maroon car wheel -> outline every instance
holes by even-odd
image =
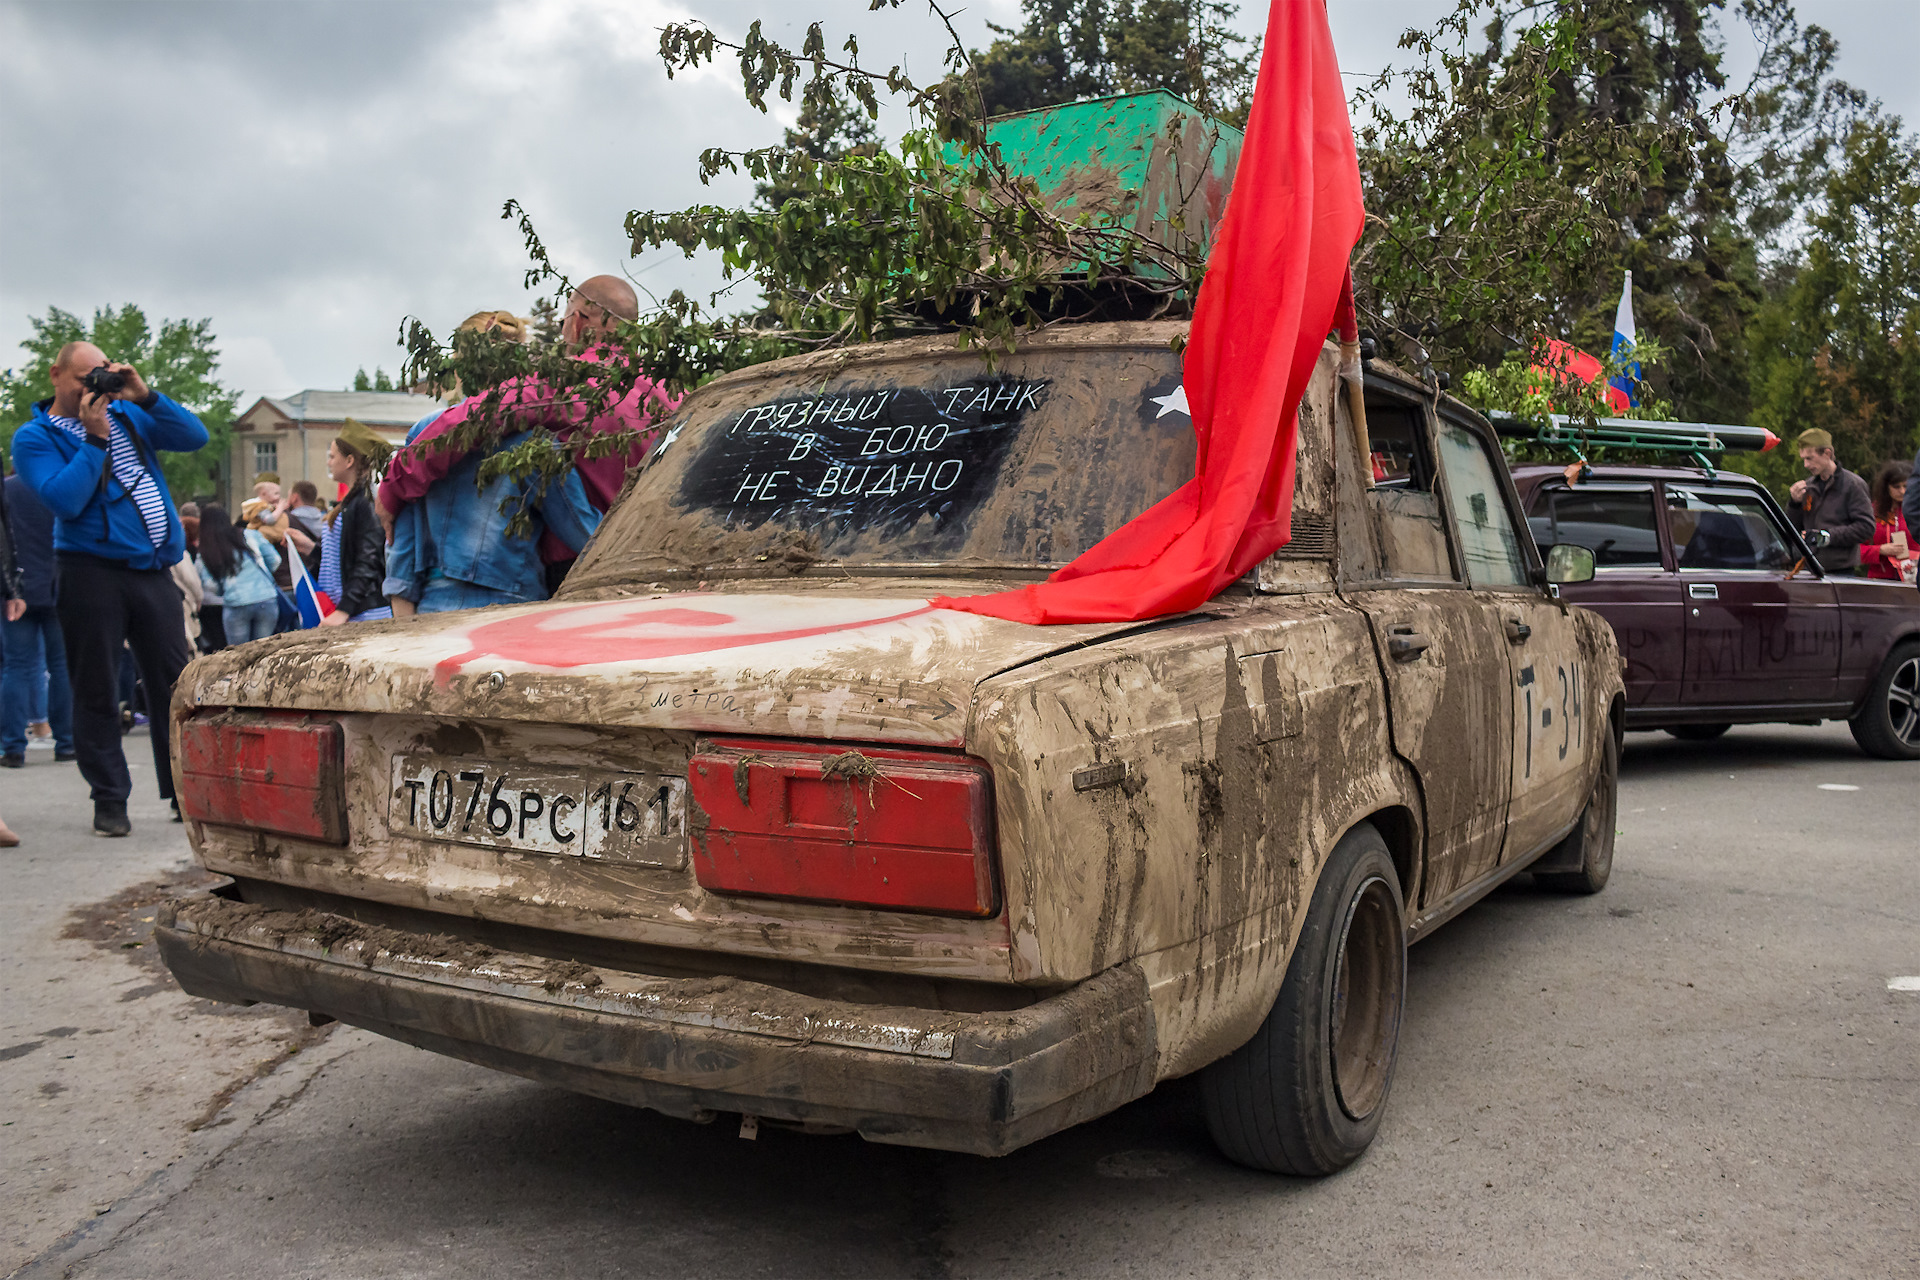
[[[1724,735],[1732,726],[1728,723],[1710,723],[1669,726],[1666,732],[1674,738],[1685,741],[1708,741]]]
[[[1920,642],[1909,641],[1895,648],[1875,680],[1858,714],[1848,723],[1857,742],[1867,754],[1884,759],[1920,760]]]

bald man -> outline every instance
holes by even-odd
[[[620,454],[596,459],[581,458],[575,466],[590,506],[603,515],[620,493],[628,470],[643,461],[658,435],[656,424],[678,407],[681,397],[668,396],[664,388],[642,376],[622,399],[591,418],[579,407],[577,395],[562,394],[533,378],[503,385],[499,401],[509,412],[500,426],[502,438],[530,429],[546,429],[563,443],[580,434],[643,433]],[[468,452],[431,448],[429,443],[460,426],[488,400],[485,396],[471,397],[440,415],[391,460],[379,493],[379,509],[391,540],[394,518],[463,463]],[[578,360],[597,363],[612,355],[619,322],[638,319],[638,299],[630,284],[617,276],[598,275],[580,284],[570,296],[561,327],[562,340]],[[541,557],[549,566],[561,566],[548,577],[553,585],[576,554],[550,528],[541,536]]]
[[[628,281],[616,276],[598,275],[582,283],[571,296],[562,322],[562,339],[570,346],[584,349],[600,339],[610,339],[616,335],[618,321],[636,322],[639,314],[638,298]]]
[[[58,561],[57,608],[65,642],[73,699],[74,743],[80,772],[91,787],[96,835],[126,836],[131,781],[122,746],[117,691],[121,647],[131,650],[147,690],[153,758],[162,799],[173,799],[167,712],[174,683],[190,656],[179,594],[169,569],[184,556],[184,531],[156,457],[159,451],[192,452],[208,444],[208,430],[194,414],[150,388],[132,365],[111,363],[92,343],[76,342],[61,348],[50,371],[55,395],[35,405],[33,418],[13,434],[15,469],[55,516],[54,547]],[[120,389],[107,395],[86,388],[85,379],[103,368],[121,376]]]

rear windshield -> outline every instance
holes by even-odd
[[[989,369],[975,356],[916,345],[909,359],[879,347],[835,370],[816,359],[725,378],[699,391],[670,425],[656,454],[613,510],[569,582],[579,587],[710,574],[798,574],[818,565],[849,568],[1044,571],[1065,563],[1192,477],[1192,428],[1180,390],[1180,358],[1165,342],[1179,326],[1152,325],[1138,345],[1033,344]]]

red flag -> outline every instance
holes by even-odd
[[[1590,384],[1604,377],[1605,368],[1598,359],[1559,339],[1543,338],[1545,350],[1541,362],[1534,365],[1531,370],[1563,383],[1571,383],[1576,379]],[[1603,392],[1607,404],[1616,411],[1624,413],[1632,406],[1626,391],[1610,385]]]
[[[1273,0],[1259,77],[1231,197],[1196,304],[1182,376],[1198,443],[1195,478],[1056,572],[1046,582],[996,594],[934,600],[934,605],[1032,623],[1141,620],[1198,607],[1286,542],[1290,533],[1299,404],[1334,320],[1364,216],[1355,145],[1323,0]]]

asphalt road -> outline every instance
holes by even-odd
[[[1247,1172],[1211,1151],[1191,1082],[1176,1082],[1111,1116],[996,1161],[764,1129],[749,1143],[724,1121],[700,1127],[551,1090],[343,1029],[297,1049],[190,1135],[140,1104],[137,1086],[172,1063],[126,1066],[119,1096],[95,1086],[94,1128],[150,1129],[171,1162],[43,1247],[25,1274],[97,1277],[424,1277],[761,1275],[1540,1276],[1914,1276],[1920,1265],[1920,991],[1891,990],[1890,979],[1920,974],[1920,766],[1866,761],[1842,727],[1743,729],[1705,746],[1634,734],[1625,759],[1614,882],[1598,897],[1571,900],[1515,884],[1415,947],[1402,1054],[1386,1121],[1372,1150],[1345,1174],[1310,1183]],[[21,959],[22,930],[7,929],[4,964],[65,967],[32,976],[109,984],[124,957]],[[260,1064],[256,1042],[202,1076],[245,1080]],[[34,1200],[12,1176],[1,1214],[32,1213]],[[23,827],[12,778],[0,780],[0,811]],[[187,1023],[219,1016],[173,992]],[[32,1054],[0,1063],[0,1074],[43,1070]]]

